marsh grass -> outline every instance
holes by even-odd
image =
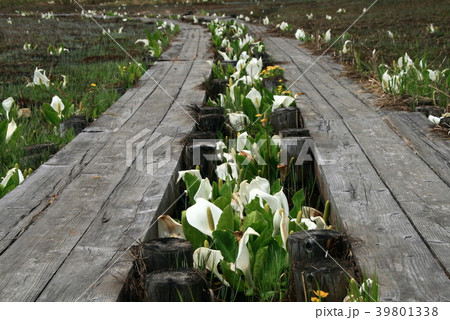
[[[50,152],[44,152],[39,156],[28,157],[24,152],[24,146],[51,142],[59,149],[74,137],[73,131],[61,135],[58,129],[46,121],[42,111],[42,104],[51,102],[54,95],[58,95],[64,102],[66,108],[72,108],[75,115],[83,115],[89,120],[96,118],[111,105],[143,74],[146,66],[141,67],[131,62],[129,56],[118,47],[92,20],[75,16],[59,17],[51,19],[42,19],[39,15],[34,16],[12,16],[12,24],[5,24],[0,31],[3,49],[0,53],[0,99],[5,99],[10,96],[14,98],[16,106],[12,113],[19,129],[0,155],[0,177],[16,163],[22,168],[36,168],[50,157]],[[147,30],[153,31],[152,26],[135,21],[124,22],[120,19],[109,19],[100,22],[104,29],[111,31],[111,36],[132,56],[138,60],[147,53],[147,49],[133,43],[139,38],[144,38]],[[51,87],[39,86],[25,86],[32,81],[35,68],[43,69],[52,83]],[[30,117],[17,117],[18,110],[25,107],[30,110]],[[61,47],[68,49],[60,54],[50,54],[51,49]],[[63,87],[63,74],[67,77],[67,85]],[[23,50],[26,43],[30,44],[30,50]],[[6,116],[0,112],[1,120]],[[122,33],[117,32],[123,27]]]

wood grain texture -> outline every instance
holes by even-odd
[[[267,49],[286,70],[285,76],[293,85],[292,92],[301,91],[307,93],[296,100],[305,120],[305,124],[316,144],[315,157],[320,160],[318,170],[321,177],[321,190],[330,200],[340,228],[356,239],[353,248],[357,260],[367,273],[373,272],[375,264],[380,283],[381,299],[387,301],[448,301],[450,297],[447,291],[449,280],[443,268],[448,262],[448,221],[443,212],[448,212],[448,192],[445,185],[399,138],[383,121],[373,108],[363,103],[364,99],[355,96],[318,64],[311,65],[317,58],[306,55],[293,40],[265,37],[264,41]],[[418,168],[422,172],[410,174],[411,168]],[[410,161],[406,167],[402,162],[405,157]],[[422,189],[430,190],[424,193]]]
[[[425,163],[450,187],[450,138],[444,138],[435,134],[432,130],[433,125],[422,113],[410,112],[388,112],[383,118],[414,152],[416,152]]]
[[[179,37],[185,39],[187,34],[195,34],[198,40],[187,47],[183,53],[187,60],[157,62],[141,80],[93,124],[39,169],[22,185],[0,201],[10,205],[1,208],[7,210],[15,209],[15,218],[9,217],[2,222],[1,232],[3,252],[0,256],[0,301],[114,301],[120,298],[120,291],[131,267],[132,258],[128,252],[129,247],[142,239],[159,214],[170,211],[173,201],[178,195],[174,183],[180,164],[179,158],[183,149],[184,136],[194,129],[195,123],[187,111],[182,112],[190,103],[201,104],[204,99],[204,91],[199,88],[204,79],[209,76],[210,68],[206,61],[193,61],[200,53],[202,57],[208,56],[203,31],[198,27],[188,31],[185,25]],[[142,147],[126,156],[127,142],[144,129],[146,133],[141,137]],[[45,189],[35,194],[36,202],[28,203],[29,191]],[[131,165],[126,165],[127,157],[131,157]],[[153,153],[146,152],[153,147]],[[17,203],[17,197],[24,198]]]

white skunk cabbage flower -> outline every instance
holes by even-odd
[[[283,31],[285,31],[289,28],[289,24],[284,21],[279,25],[279,29]]]
[[[34,72],[33,83],[35,85],[44,85],[48,88],[50,85],[50,81],[45,74],[45,71],[41,69],[36,68]]]
[[[165,238],[172,237],[177,238],[186,239],[184,234],[182,225],[171,218],[170,216],[166,215],[162,215],[158,217],[158,237],[161,238]]]
[[[302,41],[306,38],[306,34],[304,30],[302,29],[297,29],[296,33],[295,34],[295,38],[300,41]]]
[[[263,25],[269,25],[270,22],[268,17],[266,16],[263,20]]]
[[[6,116],[9,121],[9,113],[14,104],[14,99],[11,97],[6,98],[8,99],[3,100],[2,105],[3,108],[6,112]]]
[[[252,88],[246,96],[246,98],[248,98],[251,100],[257,111],[258,114],[261,102],[262,97],[260,92],[254,88]]]
[[[149,40],[147,39],[139,39],[135,41],[135,44],[141,43],[145,44],[143,45],[147,47],[149,46]]]
[[[16,129],[17,129],[17,126],[13,118],[9,124],[8,123],[7,129],[5,142],[8,143]]]
[[[220,250],[215,250],[204,247],[199,247],[194,251],[193,256],[193,260],[194,268],[201,269],[205,268],[210,271],[221,281],[228,286],[230,285],[224,280],[223,276],[219,273],[218,269],[218,265],[220,261],[224,259],[222,254],[221,254]]]
[[[200,185],[195,195],[194,196],[194,200],[196,201],[200,198],[202,198],[206,200],[210,200],[212,195],[212,187],[208,178],[204,178],[206,179],[201,179]]]
[[[325,34],[324,36],[324,40],[327,42],[329,42],[331,39],[331,29],[328,29]]]
[[[399,68],[402,68],[405,67],[407,71],[408,70],[415,65],[414,64],[414,63],[407,53],[404,53],[406,54],[398,59],[398,64]]]
[[[392,79],[392,78],[389,74],[387,70],[386,70],[382,76],[382,88],[386,93],[389,90]]]
[[[12,168],[6,173],[5,177],[1,180],[0,185],[2,185],[4,188],[7,185],[10,179],[16,172],[17,170],[19,179],[19,184],[20,184],[24,181],[24,177],[23,174],[20,169],[16,168]]]
[[[250,256],[249,251],[247,247],[248,240],[250,235],[254,235],[259,236],[259,235],[252,227],[248,227],[239,242],[238,256],[237,256],[234,267],[241,270],[250,286],[253,287],[253,283],[252,278],[250,264]]]
[[[181,179],[184,181],[185,174],[187,173],[191,174],[195,176],[200,180],[202,179],[202,177],[199,170],[195,169],[191,169],[193,170],[187,170],[179,171],[178,173],[178,177],[176,182],[178,183]]]
[[[293,97],[287,96],[281,95],[283,96],[278,95],[274,95],[274,101],[272,107],[272,111],[281,106],[287,107],[295,100]]]
[[[189,207],[186,211],[186,218],[188,223],[193,227],[197,229],[204,234],[212,237],[212,233],[216,228],[219,220],[222,213],[221,209],[209,201],[202,198],[198,198],[193,206]]]
[[[52,101],[50,105],[58,114],[58,117],[61,118],[62,118],[62,111],[63,111],[65,107],[62,101],[59,97],[55,95],[52,99]]]
[[[238,179],[238,176],[237,167],[236,163],[230,162],[226,162],[216,167],[216,173],[218,178],[224,180],[225,182],[228,178],[231,179]],[[229,169],[230,167],[231,169],[231,174],[230,176]]]
[[[440,125],[439,124],[441,120],[441,118],[433,116],[434,115],[429,115],[428,119],[434,124],[436,125]]]
[[[311,14],[306,14],[306,16],[308,20],[312,20],[313,18],[313,13],[309,13]]]
[[[440,77],[440,71],[438,70],[433,70],[435,71],[428,69],[428,72],[430,80],[434,82],[438,81]]]
[[[333,18],[331,16],[327,15],[325,16],[326,20],[330,20]]]
[[[261,58],[257,59],[256,58],[252,58],[247,65],[245,69],[246,72],[248,76],[249,76],[253,79],[259,79],[259,75],[260,75],[263,65],[262,60]]]
[[[342,52],[343,54],[347,54],[349,52],[349,48],[347,46],[348,43],[351,43],[351,40],[346,40],[343,46]]]
[[[235,113],[229,113],[228,115],[229,121],[233,129],[238,132],[244,130],[247,124],[248,125],[250,122],[248,116],[243,113],[239,113],[237,112]]]
[[[245,150],[245,147],[247,143],[248,137],[248,136],[247,132],[244,132],[240,134],[239,133],[237,139],[236,150],[239,152]]]

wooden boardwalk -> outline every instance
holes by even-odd
[[[195,122],[186,111],[186,106],[203,103],[204,91],[198,89],[210,72],[209,33],[200,26],[180,23],[181,33],[159,60],[140,81],[98,119],[14,190],[0,200],[0,301],[117,301],[120,297],[120,292],[133,260],[127,249],[142,237],[158,215],[170,207],[170,200],[178,196],[173,183],[180,165],[180,157],[184,137],[194,129]],[[297,103],[316,146],[314,151],[322,194],[331,201],[337,225],[354,239],[353,252],[358,263],[370,276],[376,267],[382,301],[450,301],[449,280],[450,256],[450,144],[448,140],[437,139],[430,133],[428,120],[419,114],[378,110],[371,95],[363,92],[359,86],[341,75],[342,67],[324,56],[319,60],[294,40],[270,36],[264,27],[250,26],[251,31],[262,38],[269,53],[284,67],[293,92],[301,91],[305,93],[297,98]],[[153,159],[145,151],[156,147]],[[162,160],[167,163],[159,168],[155,165]]]
[[[353,251],[358,262],[369,276],[376,270],[379,280],[382,301],[450,301],[449,279],[450,257],[450,141],[437,138],[430,133],[431,124],[421,114],[378,111],[372,95],[363,92],[359,86],[341,75],[343,68],[328,57],[318,58],[300,46],[297,40],[268,36],[265,28],[253,26],[250,30],[264,41],[268,52],[286,69],[285,75],[294,92],[305,92],[296,100],[317,148],[315,154],[322,193],[331,200],[333,210],[338,220],[338,226],[354,238]]]
[[[202,27],[179,23],[181,33],[172,43],[170,47],[132,89],[128,91],[96,121],[41,167],[21,185],[0,200],[0,301],[117,301],[133,259],[126,250],[144,235],[157,216],[164,212],[170,205],[167,201],[177,196],[171,187],[180,167],[179,159],[183,146],[183,138],[195,128],[195,122],[187,112],[189,105],[202,103],[206,93],[199,87],[210,74],[209,32]],[[155,147],[153,159],[144,151]],[[160,168],[155,165],[167,156],[167,162]],[[132,152],[127,156],[127,146]]]

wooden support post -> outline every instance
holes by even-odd
[[[86,128],[87,124],[86,118],[83,116],[72,116],[72,117],[64,121],[59,123],[60,134],[63,135],[67,133],[70,129],[73,129],[73,134],[77,135],[78,134],[80,133]]]
[[[193,252],[191,243],[189,241],[177,238],[157,238],[149,241],[143,244],[142,247],[141,256],[146,266],[147,272],[152,272],[165,269],[190,268],[193,266]]]
[[[189,169],[197,166],[198,165],[200,166],[200,170],[203,177],[209,177],[215,180],[215,170],[216,164],[219,159],[216,153],[216,147],[215,143],[216,137],[213,132],[206,132],[202,133],[197,133],[196,135],[192,135],[189,139],[190,142],[186,146],[184,154],[184,159],[185,167]]]
[[[218,132],[222,131],[223,125],[224,127],[225,118],[223,114],[207,114],[203,115],[199,115],[198,120],[198,127],[197,125],[198,130],[203,131],[207,131]]]
[[[349,256],[350,250],[350,246],[344,234],[340,232],[332,230],[311,230],[305,231],[295,232],[289,235],[287,243],[289,258],[291,263],[304,261],[317,258],[325,258],[326,256],[330,256],[335,259],[345,259]]]
[[[303,126],[301,125],[300,110],[296,107],[281,107],[272,112],[270,116],[270,122],[273,128],[275,134],[279,134],[280,131],[284,129],[295,128],[300,128]]]
[[[350,279],[354,277],[354,265],[350,261],[344,260],[333,260],[329,258],[317,258],[319,259],[308,260],[308,262],[294,263],[291,269],[292,274],[291,277],[294,283],[294,289],[296,301],[300,302],[311,301],[311,297],[317,297],[313,291],[321,290],[330,294],[321,301],[334,302],[342,302],[347,294],[347,289]]]
[[[208,301],[208,289],[205,281],[197,270],[190,268],[191,269],[171,270],[162,270],[148,274],[146,278],[146,286],[149,302],[204,302]]]
[[[313,290],[320,290],[328,292],[330,295],[324,301],[342,301],[347,293],[347,288],[350,278],[354,276],[354,266],[352,262],[347,259],[350,252],[350,246],[345,236],[341,232],[330,230],[311,230],[306,232],[295,232],[289,236],[287,245],[290,264],[292,273],[291,278],[293,287],[296,297],[296,301],[310,301],[311,297],[314,297]]]

